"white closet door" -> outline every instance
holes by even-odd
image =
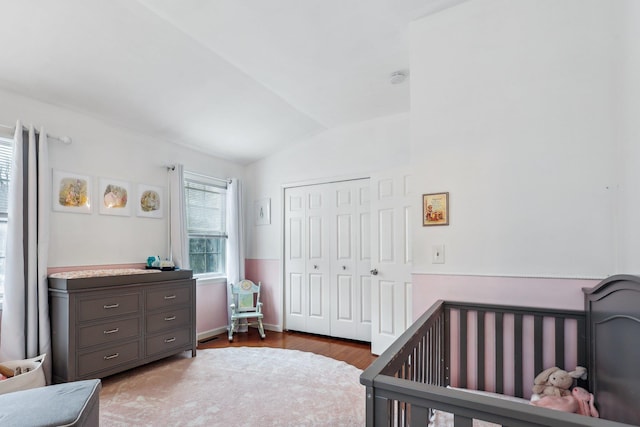
[[[308,250],[306,266],[307,276],[307,325],[306,332],[326,335],[330,335],[331,330],[330,301],[330,276],[331,264],[330,251],[331,245],[330,241],[331,217],[331,193],[329,188],[323,185],[308,186],[306,211],[307,225],[306,241]]]
[[[410,233],[411,223],[415,216],[411,202],[412,192],[409,172],[405,168],[381,173],[371,178],[372,197],[371,202],[372,259],[371,266],[375,274],[371,275],[372,287],[372,353],[380,354],[403,333],[411,323],[411,273],[412,257]]]
[[[332,252],[331,275],[331,335],[333,336],[364,341],[370,341],[371,320],[370,313],[369,248],[363,248],[363,241],[362,237],[363,225],[367,226],[364,234],[369,235],[368,222],[369,199],[368,180],[355,180],[336,183],[330,186],[335,206],[333,214]]]
[[[371,341],[371,314],[369,202],[369,181],[367,179],[292,188],[285,189],[285,327],[288,329],[365,341]]]
[[[371,342],[372,318],[371,309],[372,305],[371,264],[371,237],[370,192],[370,179],[360,181],[356,181],[357,198],[356,213],[357,220],[356,239],[356,243],[357,251],[356,255],[357,289],[356,312],[357,316],[356,329],[356,340]]]
[[[307,231],[306,220],[306,191],[300,188],[290,188],[285,193],[285,245],[285,317],[286,327],[293,330],[305,331],[307,327],[308,307],[307,301],[308,295],[306,271],[307,257],[307,250],[306,237]]]

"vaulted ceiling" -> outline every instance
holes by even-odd
[[[55,105],[67,107],[154,137],[184,145],[245,165],[325,129],[409,110],[409,83],[390,85],[390,75],[397,70],[409,70],[409,21],[459,3],[464,0],[17,0],[0,0],[4,18],[0,24],[0,87]]]

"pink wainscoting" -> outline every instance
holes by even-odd
[[[228,324],[227,298],[226,281],[214,280],[208,280],[197,284],[196,289],[196,329],[198,333],[205,333],[222,328],[226,328]]]
[[[281,285],[280,274],[280,260],[274,259],[245,259],[245,277],[255,282],[261,282],[262,286],[261,291],[261,298],[263,302],[264,323],[278,328],[282,327],[283,300],[282,297],[283,293]]]
[[[584,299],[582,288],[595,286],[600,280],[579,279],[527,278],[484,276],[467,276],[412,274],[412,310],[414,321],[439,299],[457,301],[550,308],[559,309],[584,310]]]
[[[412,287],[413,293],[413,314],[416,319],[438,300],[442,300],[524,306],[571,310],[584,310],[583,288],[590,288],[596,285],[600,280],[563,279],[523,278],[473,276],[432,275],[414,274]],[[490,334],[485,337],[486,350],[485,357],[487,361],[485,382],[488,390],[493,390],[494,369],[490,365],[495,355],[493,348],[495,337]],[[565,344],[565,359],[563,368],[571,371],[575,368],[577,357],[577,344],[568,340]],[[513,392],[513,360],[505,357],[505,380],[507,384],[505,391],[508,395]],[[526,381],[533,385],[533,359],[526,356],[529,339],[524,338],[525,349],[524,368],[530,374]],[[475,388],[477,368],[471,359],[467,367],[470,388]],[[451,360],[459,360],[458,336],[451,336]],[[514,354],[514,341],[508,339],[513,333],[506,333],[504,347],[507,354]],[[533,336],[533,328],[532,319],[524,319],[524,337]],[[574,321],[567,325],[565,337],[575,336],[577,325]],[[544,322],[544,336],[549,337],[553,336],[553,323]],[[543,355],[546,367],[553,366],[553,353],[549,352]],[[457,385],[459,373],[452,366],[451,377],[451,385]],[[470,315],[468,319],[468,330],[475,330],[476,316]],[[513,330],[512,318],[505,317],[505,331]],[[473,352],[477,344],[471,337],[467,344],[469,351]],[[485,321],[489,332],[494,317],[489,316]],[[526,397],[530,396],[530,390],[525,386]],[[452,315],[451,322],[456,324],[457,318]],[[452,331],[456,329],[452,324]]]

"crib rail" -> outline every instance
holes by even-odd
[[[505,393],[526,398],[535,375],[549,365],[564,366],[568,359],[583,367],[586,360],[584,313],[519,307],[459,303],[438,301],[423,315],[361,375],[360,381],[366,388],[367,426],[426,426],[436,410],[454,414],[454,426],[471,427],[473,418],[510,426],[622,426],[622,424],[524,405],[444,387],[449,385]]]

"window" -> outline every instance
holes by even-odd
[[[189,242],[189,263],[194,275],[202,275],[221,276],[225,275],[227,233],[226,232],[226,182],[185,172],[185,198],[187,218],[187,230]]]
[[[8,203],[9,181],[11,169],[13,148],[13,140],[0,137],[0,308],[4,297],[4,289],[6,249],[7,226],[8,216]]]

